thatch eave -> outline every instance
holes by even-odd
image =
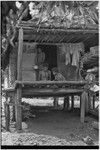
[[[42,29],[45,30],[47,29],[49,31],[50,30],[51,31],[55,31],[53,30],[61,32],[63,31],[64,32],[72,30],[80,31],[84,31],[84,30],[88,31],[89,29],[90,32],[94,30],[95,32],[99,30],[99,25],[97,24],[90,24],[86,26],[82,25],[84,26],[79,26],[78,24],[74,26],[68,27],[66,26],[68,25],[61,25],[57,26],[48,24],[49,25],[42,24],[42,23],[38,25],[35,21],[35,23],[32,21],[21,21],[17,26],[17,28],[23,27],[21,28],[26,29],[34,29],[32,30],[37,29],[37,31],[42,30]]]
[[[92,44],[95,40],[97,44],[98,42],[98,26],[94,26],[90,28],[69,28],[61,27],[57,28],[59,27],[43,26],[42,25],[38,27],[39,26],[34,25],[34,23],[22,21],[18,26],[17,24],[17,29],[22,28],[23,28],[24,34],[24,41],[27,41],[41,43],[48,43],[52,44],[57,43],[68,43],[83,42],[87,42],[91,41]],[[49,39],[48,37],[49,34]]]

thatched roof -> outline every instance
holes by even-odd
[[[23,21],[16,27],[19,28],[23,28],[24,32],[24,41],[34,42],[43,43],[51,43],[49,44],[58,43],[71,43],[84,42],[87,46],[87,44],[91,46],[91,47],[97,45],[98,45],[98,26],[94,25],[96,26],[91,25],[90,27],[86,28],[81,28],[77,27],[69,28],[63,26],[61,27],[47,26],[44,24],[42,24],[39,28],[33,21],[29,21],[27,22]]]
[[[37,8],[39,9],[39,13],[35,16],[33,16],[31,20],[27,21],[22,21],[20,20],[25,20],[25,16],[28,17],[27,15],[28,11],[25,10],[29,9],[27,7],[29,3],[30,2],[25,2],[24,6],[22,6],[22,8],[19,13],[19,17],[16,24],[14,20],[14,24],[16,25],[11,27],[11,32],[9,28],[10,33],[12,38],[9,38],[9,35],[7,39],[12,39],[14,36],[14,40],[13,42],[17,41],[18,37],[18,32],[17,32],[20,27],[24,29],[24,41],[42,43],[56,44],[61,43],[71,43],[84,42],[85,46],[89,48],[93,46],[98,45],[99,34],[98,27],[98,13],[97,9],[95,9],[98,3],[99,2],[95,2],[93,3],[92,1],[88,2],[70,1],[65,1],[59,2],[59,6],[59,10],[57,4],[55,8],[55,6],[54,2],[58,4],[58,2],[54,1],[55,2],[51,1],[47,2],[45,1],[40,3],[40,4],[36,6],[36,10]],[[9,46],[8,46],[5,52],[3,52],[2,60],[4,59],[6,63],[6,59],[10,53]],[[70,11],[73,15],[70,19]],[[4,17],[8,14],[6,10],[6,15],[5,13]],[[15,33],[16,28],[17,26],[17,30]],[[3,11],[5,9],[2,9],[2,13]],[[41,10],[43,11],[41,13],[40,9]],[[15,21],[15,17],[13,17],[14,19]],[[9,45],[11,44],[13,43],[9,43]],[[2,66],[4,65],[2,62]],[[10,11],[10,6],[9,9]],[[3,25],[2,26],[4,29]]]
[[[24,40],[26,41],[28,40],[32,42],[33,41],[41,43],[69,43],[82,42],[89,43],[87,44],[92,46],[96,45],[98,42],[98,10],[95,8],[98,6],[98,2],[93,3],[91,0],[91,2],[87,2],[85,3],[84,1],[80,2],[74,1],[64,1],[60,2],[54,1],[55,2],[51,1],[47,2],[42,2],[37,5],[33,5],[33,11],[35,11],[38,13],[33,13],[32,15],[32,19],[27,21],[20,21],[20,22],[18,26],[23,28],[24,30]]]

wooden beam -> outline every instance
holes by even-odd
[[[16,115],[16,125],[17,131],[22,129],[22,114],[20,104],[21,106],[22,94],[22,86],[21,85],[17,87],[17,90],[15,96],[15,102],[16,106],[15,108],[16,110],[15,109]],[[19,29],[19,41],[18,45],[19,43],[18,48],[18,53],[17,68],[17,80],[22,81],[22,61],[23,47],[23,29],[21,29],[23,28]]]
[[[75,32],[81,33],[85,33],[83,34],[87,33],[91,33],[92,34],[100,32],[98,30],[99,28],[98,27],[95,29],[69,29],[65,30],[67,29],[65,28],[60,29],[62,28],[59,29],[55,28],[49,29],[51,28],[47,28],[43,27],[45,28],[40,28],[38,32],[38,28],[33,26],[31,27],[30,28],[29,23],[27,26],[23,25],[16,26],[19,28],[23,27],[21,28],[23,28],[25,32],[29,32],[31,30],[38,33],[39,32],[43,31],[46,32],[51,32],[55,33],[61,31],[59,32],[73,33],[77,33]]]
[[[76,95],[80,94],[79,95],[83,92],[83,90],[75,89],[68,89],[70,88],[62,89],[63,88],[59,89],[60,88],[56,89],[50,89],[44,88],[46,89],[43,88],[39,89],[38,87],[37,89],[31,88],[32,89],[28,88],[27,89],[23,89],[22,94],[23,97],[38,97],[47,96],[47,97],[51,96],[55,96],[62,97],[68,95],[72,95],[72,94]]]
[[[84,81],[17,81],[19,80],[15,81],[15,87],[17,84],[26,85],[36,85],[34,84],[39,85],[49,85],[47,84],[54,85],[64,85],[62,86],[67,85],[71,85],[75,86],[73,85],[80,87],[78,86],[83,86],[88,82]]]
[[[58,42],[59,45],[62,41],[64,43],[68,42],[67,43],[71,42],[72,43],[83,42],[83,39],[85,42],[87,37],[88,37],[88,41],[90,40],[93,44],[94,38],[97,42],[96,35],[97,37],[97,34],[93,34],[89,33],[83,34],[82,32],[78,33],[80,32],[73,33],[75,32],[70,33],[72,32],[67,33],[65,32],[66,33],[63,32],[60,36],[60,30],[59,32],[55,34],[51,32],[49,35],[47,31],[47,33],[36,33],[31,30],[30,31],[30,32],[24,35],[24,41],[34,41],[40,43],[48,43],[46,44],[50,43],[53,44],[54,42],[54,44]],[[37,38],[39,34],[39,39],[37,39]],[[93,39],[90,38],[93,37]],[[56,38],[57,37],[59,38]]]

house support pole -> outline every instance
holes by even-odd
[[[81,109],[80,114],[81,112],[80,117],[81,123],[84,123],[85,119],[85,115],[86,107],[87,102],[86,104],[87,96],[88,94],[84,91],[81,95],[81,100],[80,98],[81,104]]]
[[[71,98],[72,104],[71,109],[74,110],[74,95],[72,95]]]
[[[16,119],[16,125],[17,131],[22,129],[22,112],[21,108],[22,94],[22,89],[21,85],[19,85],[16,90],[15,97],[15,105]],[[21,27],[19,30],[19,39],[18,43],[19,42],[18,49],[18,53],[17,68],[17,79],[18,81],[22,81],[22,61],[23,47],[23,30]]]
[[[5,99],[6,97],[6,103],[5,101],[4,106],[5,110],[4,108],[5,112],[5,125],[6,131],[9,131],[10,123],[10,112],[8,99],[8,95],[6,93]]]
[[[56,108],[57,110],[58,104],[59,97],[58,99],[58,97],[54,97],[54,102],[53,102],[55,110]]]
[[[64,100],[63,110],[66,110],[67,109],[68,111],[69,107],[69,95],[65,97]]]

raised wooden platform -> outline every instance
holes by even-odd
[[[15,92],[13,91],[17,91],[16,90],[20,85],[22,88],[22,97],[28,97],[26,98],[30,97],[28,98],[43,96],[58,96],[60,97],[73,94],[76,95],[77,95],[83,92],[84,86],[86,83],[87,82],[79,81],[47,81],[49,82],[39,81],[32,82],[26,81],[15,81],[14,86],[13,88],[4,89],[3,92],[10,93]]]
[[[22,128],[21,123],[22,121],[21,116],[22,118],[21,109],[21,102],[23,97],[28,98],[40,97],[45,96],[50,97],[48,96],[59,97],[66,97],[75,95],[79,95],[81,97],[80,100],[81,104],[80,109],[80,119],[83,124],[85,117],[85,100],[86,96],[84,92],[84,86],[86,83],[87,82],[79,81],[50,81],[46,82],[42,81],[31,82],[27,81],[17,81],[13,84],[15,85],[11,88],[5,89],[2,90],[2,92],[6,93],[6,102],[8,101],[8,97],[14,96],[14,100],[13,100],[15,107],[15,109],[17,113],[16,118],[17,122],[17,130],[23,129]]]

